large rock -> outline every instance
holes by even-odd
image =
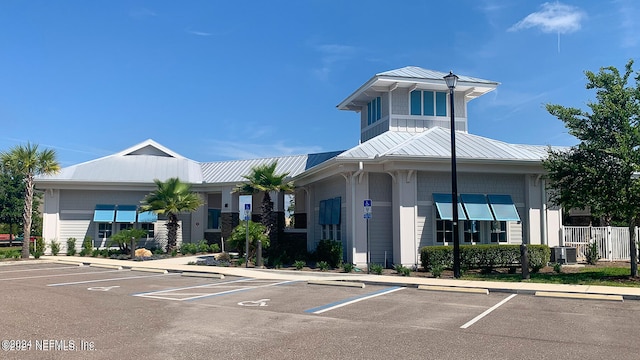
[[[152,252],[149,250],[144,248],[140,248],[135,250],[135,256],[138,257],[150,257],[152,256]]]

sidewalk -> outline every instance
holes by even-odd
[[[605,296],[618,296],[626,300],[640,300],[640,287],[623,287],[580,285],[548,284],[523,282],[515,283],[511,282],[477,281],[413,277],[390,276],[355,273],[343,274],[306,271],[262,269],[237,267],[200,266],[186,265],[190,262],[194,262],[201,256],[180,257],[147,261],[133,261],[88,257],[66,256],[42,256],[43,260],[115,266],[162,270],[166,270],[170,272],[191,272],[221,274],[228,276],[233,276],[272,280],[315,281],[319,280],[349,282],[359,282],[367,284],[380,284],[411,287],[424,286],[443,287],[451,290],[486,289],[490,292],[501,292],[533,295],[542,292],[563,297],[598,298]]]

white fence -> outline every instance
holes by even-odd
[[[577,257],[579,261],[584,261],[586,252],[589,245],[595,240],[598,245],[598,254],[602,260],[617,261],[626,261],[630,260],[629,229],[626,227],[593,227],[563,226],[563,246],[572,247],[576,247]],[[640,228],[635,227],[636,240],[639,239]]]

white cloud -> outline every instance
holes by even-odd
[[[640,24],[637,20],[640,15],[640,11],[635,7],[635,3],[631,1],[620,0],[615,2],[618,7],[618,11],[620,19],[619,27],[622,31],[622,35],[620,39],[622,47],[627,48],[637,47],[640,40],[637,35],[640,31]]]
[[[318,146],[290,146],[281,141],[277,142],[272,142],[267,144],[261,143],[249,143],[238,141],[224,141],[212,140],[213,155],[234,160],[241,159],[257,159],[262,158],[304,154],[322,152],[322,148]]]
[[[357,50],[358,49],[352,46],[337,44],[325,44],[321,45],[318,45],[314,48],[316,52],[320,53],[320,57],[322,66],[313,70],[315,75],[322,80],[326,80],[334,68],[337,63],[349,60],[356,54]]]
[[[186,31],[187,33],[199,36],[203,36],[205,37],[212,36],[212,34],[207,32],[200,31],[188,29],[186,29]]]
[[[512,26],[508,31],[517,31],[530,28],[537,28],[546,33],[556,33],[560,34],[571,33],[577,31],[581,28],[581,21],[586,18],[586,13],[579,8],[557,2],[553,3],[545,3],[541,5],[541,10],[528,15],[522,20]]]

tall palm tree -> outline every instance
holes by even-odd
[[[284,180],[290,173],[276,174],[275,172],[277,165],[277,160],[270,164],[258,165],[252,168],[249,174],[242,177],[248,181],[237,186],[235,191],[244,194],[253,194],[261,192],[264,193],[261,205],[261,223],[266,227],[266,234],[271,240],[271,244],[277,247],[277,239],[274,230],[276,224],[276,220],[273,211],[273,204],[269,193],[272,191],[291,191],[293,188],[293,182]]]
[[[191,191],[191,185],[180,181],[179,178],[170,178],[165,182],[155,179],[154,181],[157,186],[156,190],[150,193],[141,201],[140,212],[151,211],[157,214],[162,214],[166,215],[168,221],[166,225],[167,229],[167,244],[166,248],[167,252],[171,252],[176,248],[177,242],[177,233],[179,226],[177,214],[183,213],[192,212],[198,209],[203,203],[199,196],[195,193]]]
[[[39,151],[37,144],[32,144],[28,143],[24,146],[20,145],[15,146],[8,151],[0,153],[0,161],[5,168],[15,175],[23,178],[25,186],[25,198],[23,212],[23,237],[22,258],[29,258],[29,245],[31,234],[31,230],[33,210],[34,188],[35,188],[34,177],[41,175],[52,175],[56,173],[60,170],[60,166],[56,159],[56,154],[54,150],[50,149]]]

